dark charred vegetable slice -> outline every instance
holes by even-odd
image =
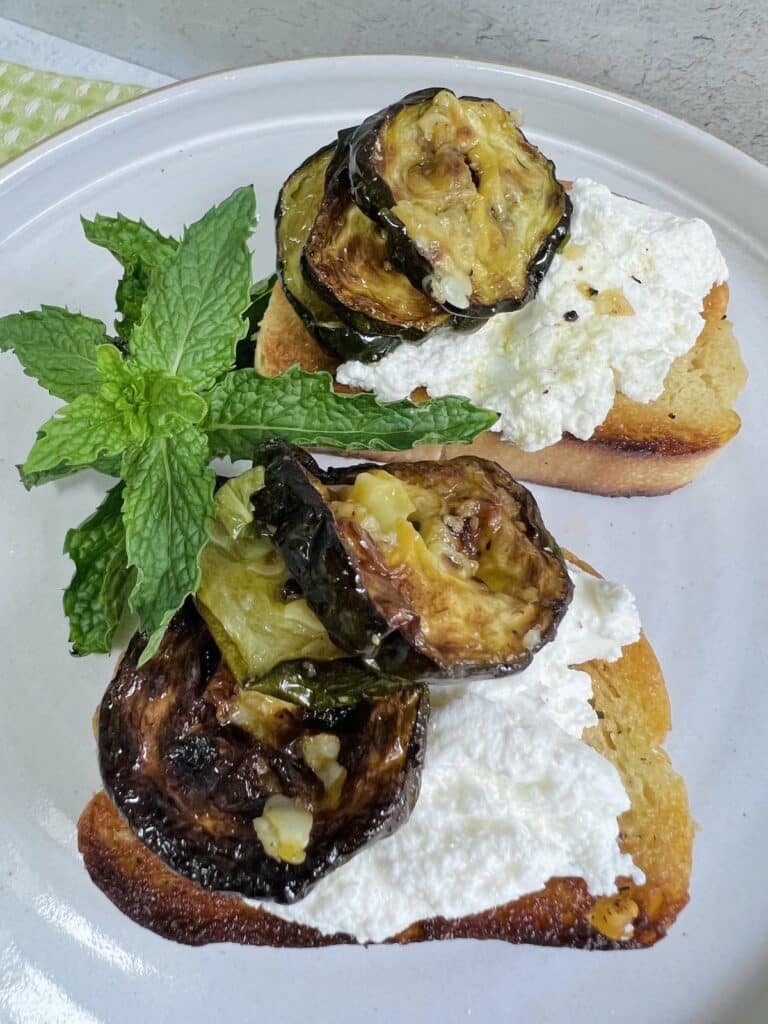
[[[418,678],[456,677],[510,673],[528,666],[534,653],[553,638],[573,592],[562,554],[545,527],[532,495],[496,464],[469,456],[445,461],[390,465],[386,470],[367,466],[322,471],[307,454],[281,441],[273,441],[265,449],[265,488],[255,497],[257,517],[273,525],[275,541],[307,601],[340,648],[376,661],[382,669]]]
[[[351,196],[346,159],[337,159],[327,177],[324,197],[303,251],[303,268],[306,278],[337,312],[341,319],[362,332],[387,334],[413,341],[418,340],[437,327],[448,323],[449,316],[394,267],[390,260],[386,237],[380,225],[365,215],[355,204]]]
[[[406,820],[418,797],[428,706],[424,688],[406,684],[384,695],[364,698],[351,706],[304,708],[239,686],[191,601],[172,620],[158,654],[140,669],[136,666],[146,640],[138,634],[133,638],[102,701],[99,722],[100,767],[106,789],[141,841],[175,870],[208,889],[232,891],[249,897],[291,902],[305,895],[316,881],[369,842],[388,835]]]
[[[399,342],[391,336],[358,329],[343,322],[336,311],[307,283],[302,265],[302,252],[323,200],[326,176],[337,152],[337,143],[333,143],[312,155],[290,175],[281,189],[276,206],[276,242],[278,271],[285,294],[310,332],[328,351],[342,359],[355,358],[367,360],[380,357]]]
[[[510,113],[492,100],[458,97],[448,89],[427,89],[410,95],[364,121],[351,138],[349,167],[353,197],[358,206],[386,229],[393,258],[413,283],[446,309],[470,317],[517,309],[532,297],[569,225],[571,203],[556,177],[554,164],[528,142]]]

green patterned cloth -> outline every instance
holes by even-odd
[[[142,94],[146,91],[143,87],[81,78],[37,70],[13,63],[0,61],[0,164],[23,152],[37,142],[95,113]]]

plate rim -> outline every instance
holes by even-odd
[[[459,54],[442,54],[409,51],[405,53],[376,53],[330,54],[294,57],[233,66],[184,78],[150,89],[138,96],[120,102],[104,110],[95,112],[72,125],[61,129],[38,141],[22,153],[0,165],[0,187],[27,168],[92,131],[98,131],[126,117],[137,116],[161,96],[182,97],[190,86],[206,86],[237,79],[262,70],[289,65],[319,66],[338,63],[348,64],[374,62],[378,64],[394,61],[429,60],[438,63],[454,62],[487,68],[557,87],[586,93],[650,116],[671,126],[694,133],[701,142],[713,142],[727,151],[747,168],[761,173],[768,189],[768,164],[742,148],[694,122],[616,89],[610,89],[589,80],[562,76],[517,64]]]

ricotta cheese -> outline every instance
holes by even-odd
[[[319,882],[309,895],[294,905],[267,904],[270,912],[286,920],[310,925],[325,933],[346,932],[363,942],[386,940],[416,920],[436,916],[457,917],[488,909],[540,889],[552,876],[583,876],[594,895],[614,893],[616,876],[630,876],[642,883],[644,875],[618,847],[618,818],[630,805],[616,768],[581,739],[584,729],[598,721],[589,703],[592,693],[590,676],[569,666],[594,658],[616,660],[623,646],[637,639],[641,627],[633,598],[627,589],[572,569],[575,594],[554,641],[540,651],[526,671],[506,678],[434,687],[421,793],[410,819],[394,835],[369,846]]]
[[[612,194],[609,189],[586,178],[575,180],[571,194],[573,206],[570,243],[554,259],[534,299],[517,312],[494,316],[471,334],[442,329],[421,343],[403,343],[377,363],[346,362],[337,370],[338,381],[375,392],[385,402],[407,397],[414,388],[422,385],[432,396],[461,395],[501,415],[494,429],[528,452],[556,443],[566,431],[585,441],[606,418],[617,391],[642,404],[659,397],[672,362],[692,347],[701,329],[702,301],[713,285],[727,280],[727,267],[708,225],[700,219],[685,219]]]

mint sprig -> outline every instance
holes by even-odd
[[[75,562],[75,574],[63,598],[75,654],[107,651],[120,619],[130,608],[149,637],[141,662],[153,655],[172,616],[200,584],[200,557],[208,539],[215,480],[211,457],[248,458],[268,436],[281,435],[299,444],[342,451],[357,449],[397,450],[424,443],[470,441],[497,419],[462,398],[382,404],[372,395],[336,395],[329,374],[307,374],[294,367],[275,379],[263,378],[252,369],[252,336],[266,307],[275,277],[252,285],[248,240],[256,219],[253,189],[238,189],[175,240],[121,215],[82,221],[87,237],[113,254],[124,269],[117,293],[119,342],[112,342],[101,322],[54,306],[0,318],[0,349],[14,351],[26,372],[66,403],[41,428],[20,474],[27,488],[88,468],[119,478],[95,513],[66,535],[65,550]]]
[[[451,397],[417,404],[407,400],[384,404],[371,394],[341,395],[333,392],[331,375],[325,372],[305,373],[294,366],[278,377],[266,378],[247,369],[228,374],[209,394],[209,415],[206,424],[213,454],[238,459],[251,458],[255,449],[269,437],[280,436],[300,446],[342,451],[364,450],[393,451],[449,440],[455,443],[469,442],[496,422],[497,414],[473,406],[466,398]]]

